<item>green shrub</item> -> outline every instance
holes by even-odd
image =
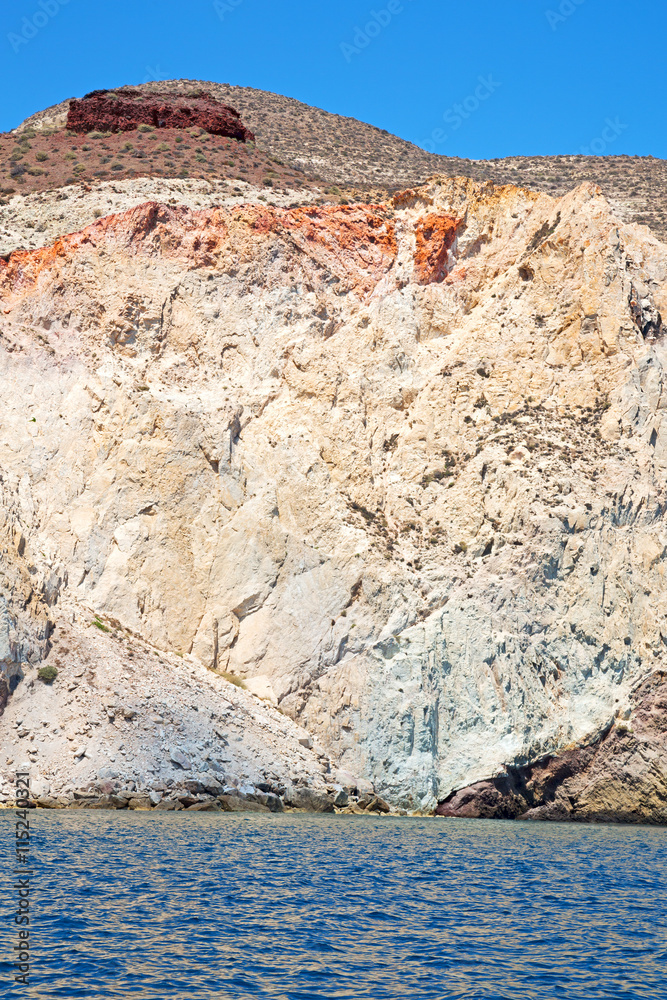
[[[43,162],[49,159],[48,154],[42,151],[35,153],[35,159],[39,162]]]
[[[143,124],[139,124],[137,130],[140,132],[147,133],[154,132],[155,130],[154,126]]]
[[[52,664],[48,664],[38,669],[38,677],[44,684],[51,685],[58,675],[58,670]]]

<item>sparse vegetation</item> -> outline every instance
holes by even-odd
[[[667,238],[667,162],[648,157],[567,155],[551,157],[512,157],[501,160],[477,161],[436,155],[370,125],[333,115],[277,94],[219,84],[203,84],[194,90],[209,89],[215,98],[235,107],[257,137],[257,143],[244,144],[207,134],[197,127],[178,134],[143,123],[131,136],[139,147],[148,137],[180,144],[184,150],[189,135],[206,145],[207,156],[204,161],[186,158],[171,166],[156,157],[171,155],[168,150],[153,150],[153,161],[125,169],[129,177],[158,171],[161,176],[208,177],[212,171],[222,177],[244,177],[259,187],[275,168],[274,188],[299,187],[303,178],[322,187],[323,202],[383,201],[395,191],[411,187],[438,173],[448,176],[463,175],[498,184],[512,182],[559,197],[586,180],[600,185],[605,195],[620,205],[627,220],[649,224],[660,238]],[[45,124],[36,113],[19,134],[0,138],[0,185],[5,172],[19,183],[22,191],[46,190],[71,180],[63,169],[63,144],[75,140],[77,153],[82,139],[92,140],[98,151],[101,137],[113,155],[127,142],[127,133],[77,135],[64,129],[68,101],[56,108],[50,109],[48,127],[35,130],[34,123]],[[47,176],[30,176],[18,161],[8,164],[12,148],[22,157],[31,143],[53,161]],[[178,81],[160,81],[160,90],[173,90],[181,94],[193,91]],[[91,176],[99,168],[96,151],[90,157]],[[152,84],[138,86],[139,91],[151,91]],[[146,156],[140,149],[136,157],[141,160]]]
[[[240,678],[230,673],[226,672],[221,672],[221,676],[227,681],[237,687],[242,689],[246,689],[246,683]]]
[[[51,685],[58,676],[58,669],[51,663],[39,668],[37,676],[39,680],[48,685]]]

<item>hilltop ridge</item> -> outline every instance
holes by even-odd
[[[495,160],[479,161],[434,154],[372,125],[306,105],[295,99],[248,87],[198,80],[153,81],[133,88],[140,92],[171,92],[179,94],[199,88],[209,91],[215,98],[234,107],[255,134],[258,150],[302,172],[307,177],[321,180],[331,196],[337,196],[336,187],[361,189],[376,188],[384,188],[388,193],[424,182],[430,175],[468,176],[476,180],[489,180],[496,184],[516,184],[559,197],[581,182],[597,183],[621,220],[649,225],[660,238],[667,239],[667,162],[650,157],[562,155],[558,156],[514,156]],[[17,128],[64,128],[69,100],[26,118]]]

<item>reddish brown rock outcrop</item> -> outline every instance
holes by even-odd
[[[415,272],[416,279],[421,285],[441,282],[447,274],[447,264],[450,250],[454,244],[460,221],[452,217],[435,213],[431,213],[420,219],[415,228],[416,239]]]
[[[218,101],[205,91],[200,91],[191,96],[157,92],[145,93],[130,88],[119,91],[94,91],[79,100],[74,99],[70,102],[67,120],[67,128],[76,132],[104,131],[109,132],[122,132],[134,130],[142,123],[157,128],[187,129],[194,126],[204,129],[211,134],[233,138],[242,142],[254,141],[254,135],[243,123],[237,111],[233,108]]]
[[[667,673],[655,672],[634,691],[631,723],[617,722],[592,744],[573,748],[523,767],[508,768],[495,778],[477,783],[454,793],[438,806],[435,814],[448,817],[505,819],[566,820],[663,824],[667,822]]]

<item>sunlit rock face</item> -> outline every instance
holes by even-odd
[[[663,426],[667,249],[642,227],[619,225],[596,187],[583,185],[562,199],[462,180],[436,179],[388,204],[281,209],[259,204],[201,211],[153,202],[104,218],[42,250],[16,252],[0,262],[1,467],[6,574],[32,585],[30,600],[7,602],[8,629],[37,651],[65,595],[115,619],[160,648],[193,657],[213,670],[235,674],[307,728],[341,766],[371,779],[388,801],[429,810],[455,790],[588,737],[628,704],[634,685],[662,663],[667,633],[665,486],[667,431]]]
[[[254,134],[244,125],[236,109],[215,99],[207,90],[194,90],[183,94],[155,91],[146,93],[133,88],[125,88],[119,92],[103,90],[94,91],[80,99],[71,99],[67,114],[67,128],[72,131],[82,133],[97,131],[114,133],[132,131],[143,125],[159,129],[163,128],[178,129],[200,128],[211,134],[233,138],[242,142],[254,141]]]

